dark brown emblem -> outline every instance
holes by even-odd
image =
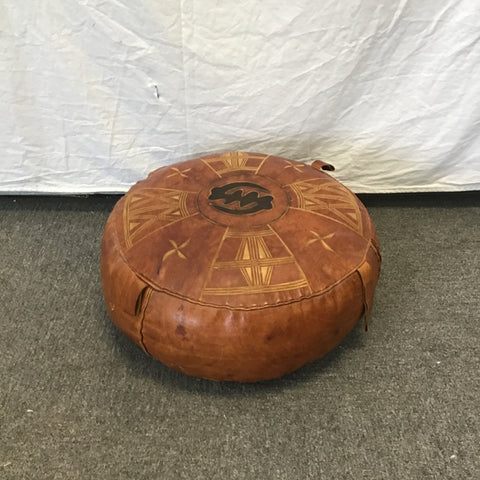
[[[249,182],[233,182],[220,187],[213,187],[208,198],[211,201],[210,204],[213,208],[225,213],[235,215],[243,215],[252,214],[264,210],[272,210],[273,195],[269,195],[269,190],[257,184]]]

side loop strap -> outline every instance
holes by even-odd
[[[368,331],[368,326],[372,307],[373,297],[373,292],[374,286],[371,285],[372,271],[370,264],[366,260],[357,270],[361,282],[362,290],[362,294],[364,309],[364,321],[365,331]]]
[[[320,160],[316,160],[310,165],[317,170],[322,171],[334,171],[335,169],[336,168],[332,165],[327,163]]]

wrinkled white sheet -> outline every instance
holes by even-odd
[[[336,165],[335,177],[357,192],[441,191],[480,190],[480,3],[476,0],[418,1],[334,0],[262,0],[161,0],[82,0],[5,0],[0,3],[0,193],[51,193],[123,192],[154,168],[210,152],[244,150],[275,154],[307,162],[318,158]]]

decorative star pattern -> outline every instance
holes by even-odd
[[[162,263],[170,256],[176,253],[178,257],[182,259],[186,259],[187,258],[185,254],[181,251],[190,243],[190,238],[189,238],[179,246],[175,241],[170,239],[169,241],[173,248],[165,253],[162,259]]]
[[[335,234],[331,233],[327,235],[322,237],[317,233],[313,231],[309,231],[311,232],[314,238],[312,238],[307,242],[307,246],[312,244],[316,242],[320,242],[325,249],[331,252],[335,251],[328,245],[327,240],[333,238]]]

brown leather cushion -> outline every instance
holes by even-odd
[[[254,381],[278,377],[320,357],[337,345],[361,317],[369,312],[380,268],[380,258],[376,232],[365,208],[354,194],[324,171],[330,166],[317,161],[311,166],[279,157],[243,152],[232,152],[207,157],[160,168],[138,183],[117,203],[105,227],[102,246],[102,282],[108,311],[116,326],[148,353],[176,370],[192,375],[218,380]]]

